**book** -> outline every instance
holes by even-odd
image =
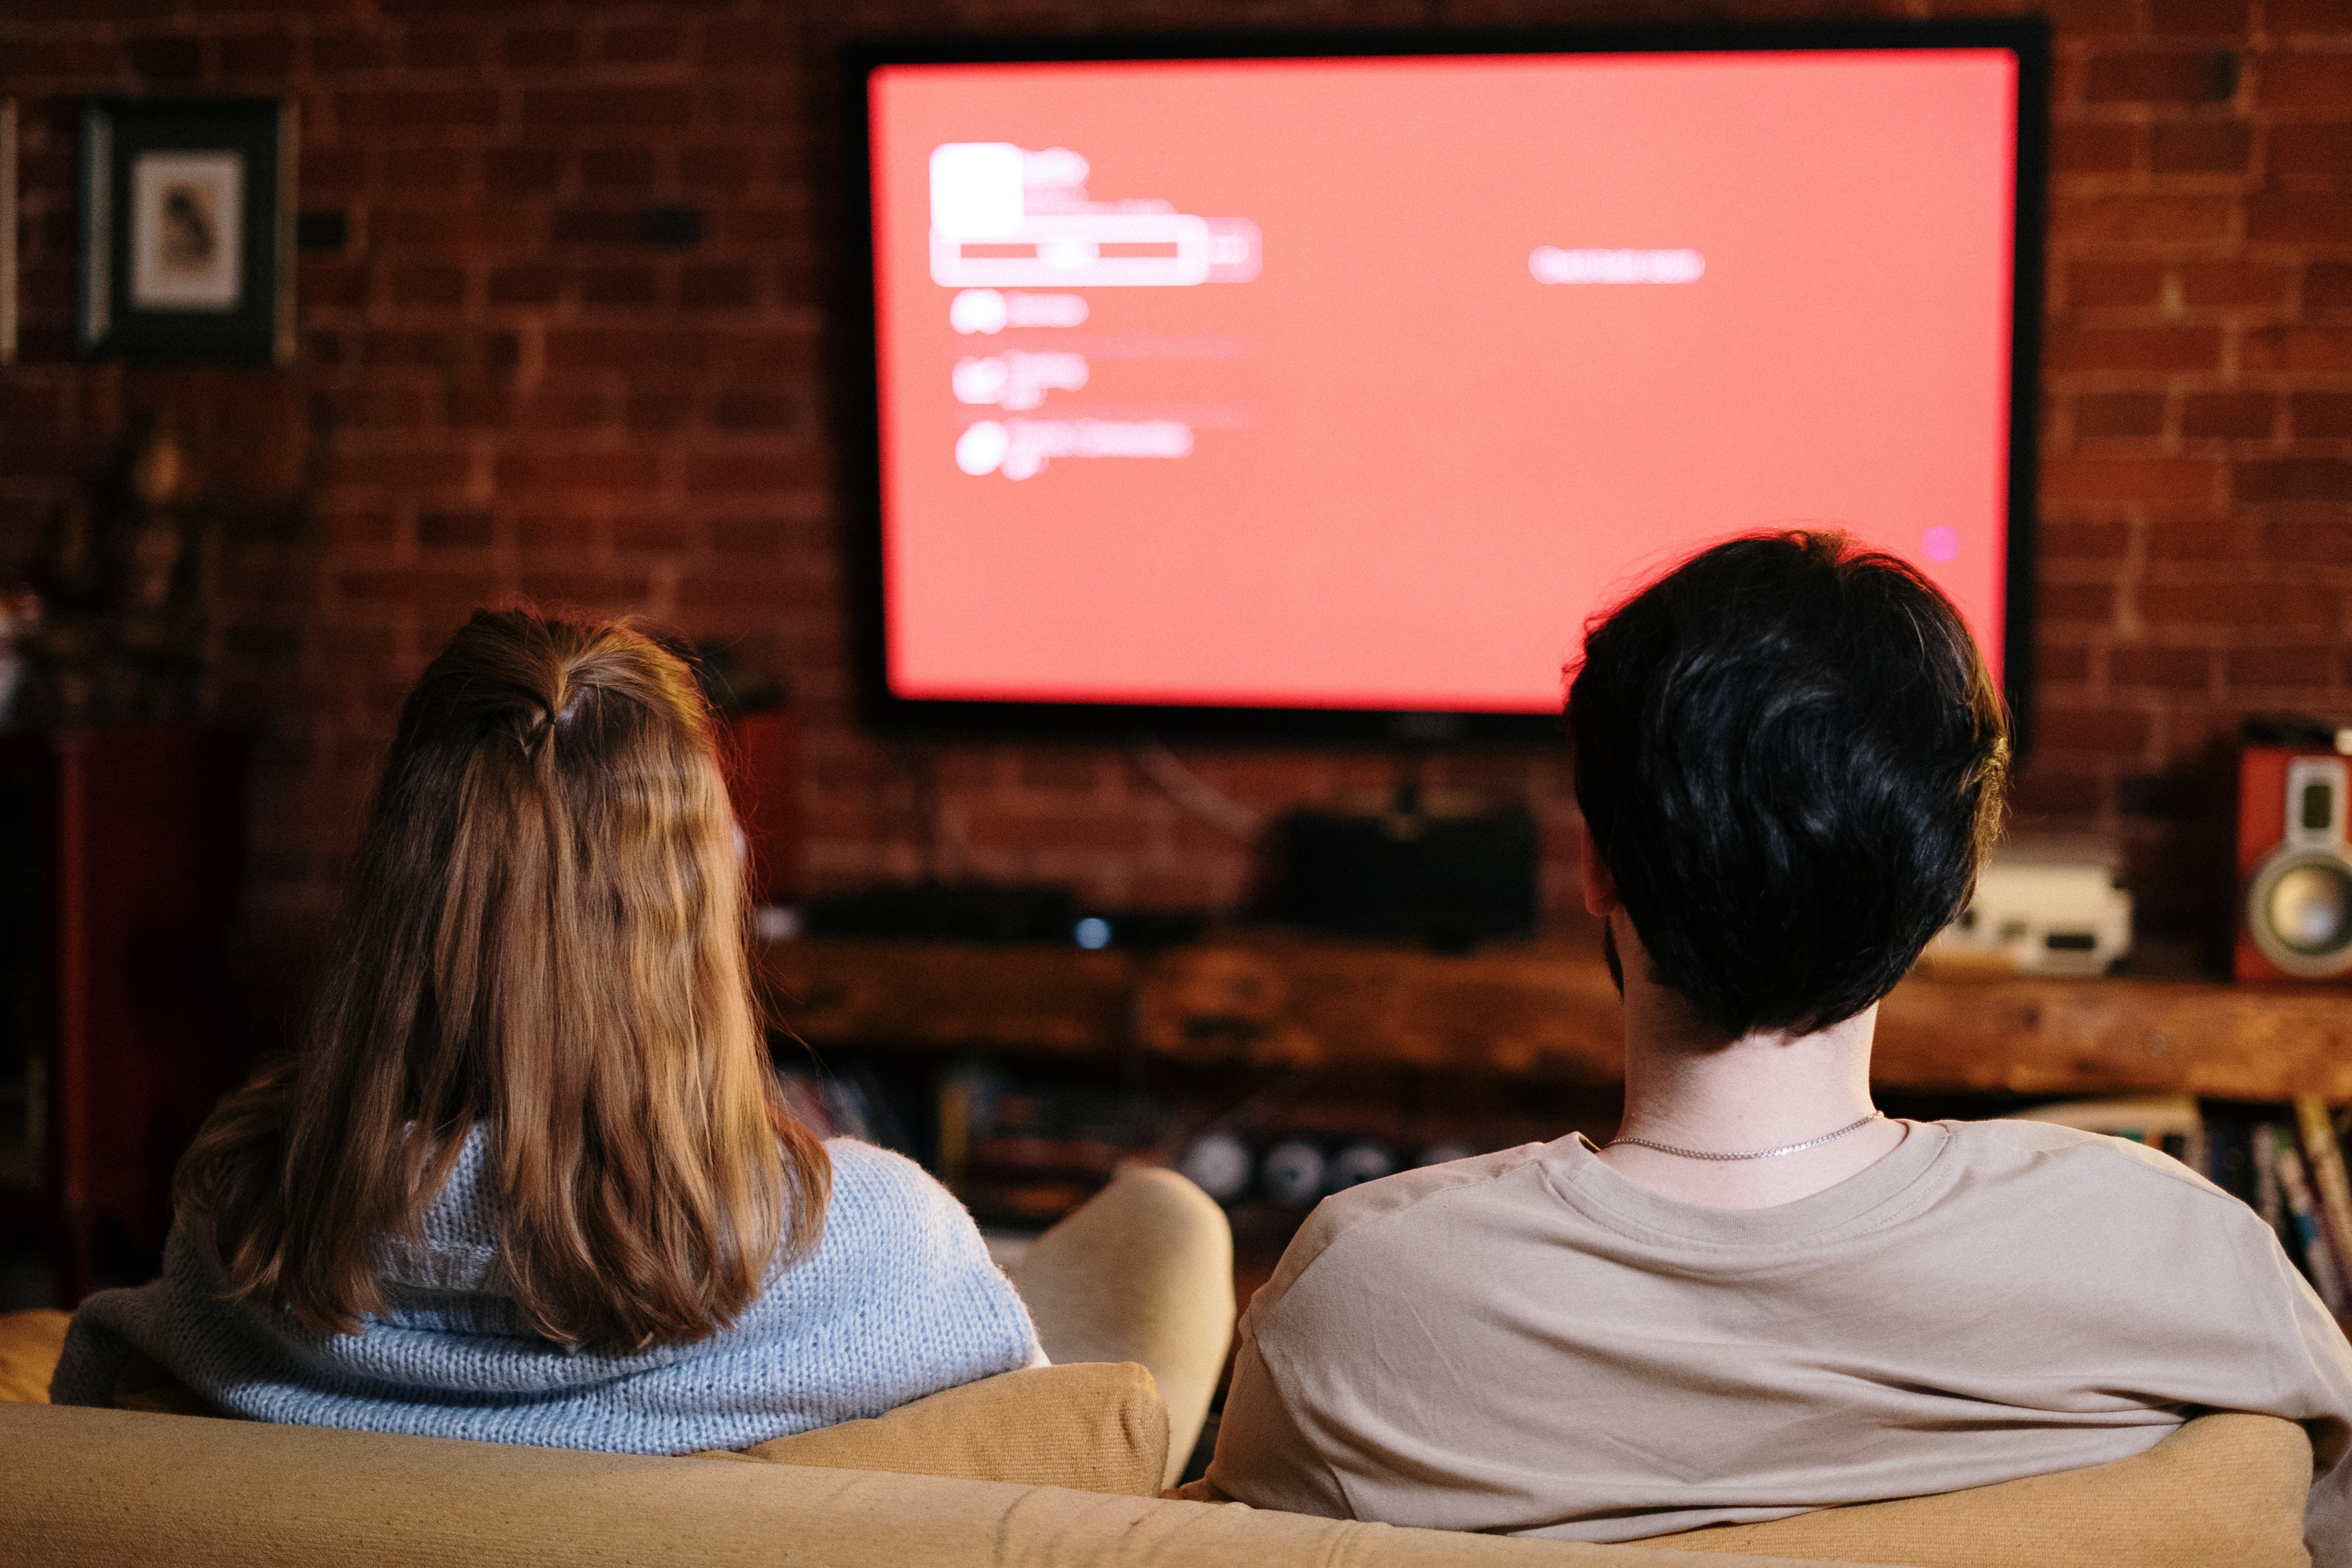
[[[2328,1243],[2305,1171],[2304,1162],[2292,1139],[2283,1131],[2275,1148],[2275,1168],[2284,1198],[2306,1272],[2324,1304],[2335,1314],[2347,1310],[2347,1298],[2335,1251]]]
[[[2333,1260],[2337,1266],[2339,1282],[2352,1287],[2352,1184],[2348,1182],[2343,1157],[2325,1100],[2315,1094],[2297,1095],[2294,1107],[2303,1139],[2303,1152],[2310,1185],[2325,1228],[2333,1247]]]

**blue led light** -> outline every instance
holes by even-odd
[[[1087,917],[1076,921],[1073,929],[1073,937],[1077,945],[1087,950],[1099,950],[1108,946],[1112,940],[1113,932],[1109,922],[1098,917]]]

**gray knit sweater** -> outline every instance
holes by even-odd
[[[56,1404],[106,1405],[131,1350],[144,1351],[195,1392],[236,1415],[285,1423],[651,1455],[732,1448],[882,1412],[936,1391],[1029,1364],[1037,1346],[1027,1313],[957,1201],[911,1161],[850,1140],[829,1141],[834,1187],[823,1239],[815,1252],[779,1273],[733,1326],[698,1342],[617,1356],[565,1349],[526,1331],[499,1282],[485,1138],[478,1132],[422,1220],[425,1248],[391,1265],[386,1312],[351,1336],[311,1332],[287,1315],[226,1300],[210,1250],[176,1226],[158,1281],[91,1295],[75,1315],[50,1392]]]

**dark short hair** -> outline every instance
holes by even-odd
[[[1853,1016],[1891,991],[1931,937],[1963,909],[1998,826],[2009,752],[2007,717],[1973,639],[1952,603],[1909,564],[1834,532],[1790,531],[1737,539],[1704,551],[1590,623],[1565,706],[1580,807],[1661,984],[1676,991],[1730,1038],[1761,1028],[1810,1032]]]

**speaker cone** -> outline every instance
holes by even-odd
[[[2330,975],[2352,969],[2352,865],[2336,854],[2309,850],[2275,856],[2259,870],[2248,895],[2248,930],[2264,956],[2280,969],[2299,976]]]

